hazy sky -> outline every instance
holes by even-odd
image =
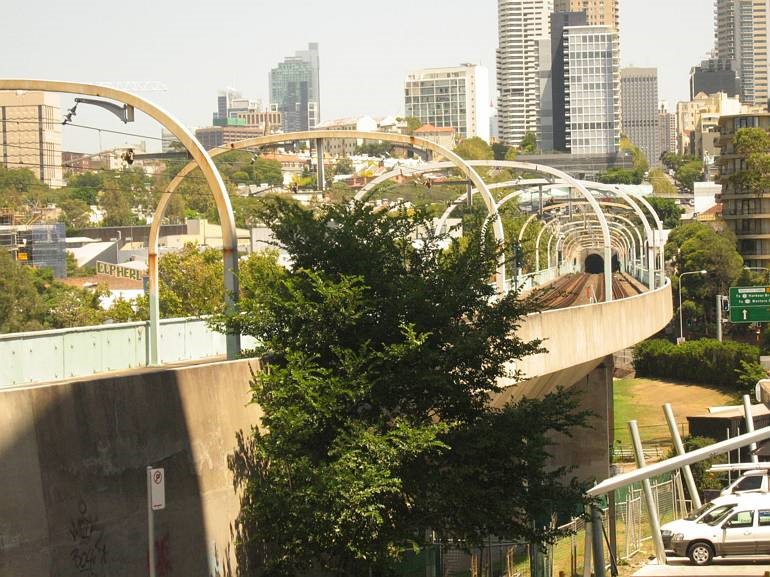
[[[494,87],[495,50],[497,43],[497,0],[391,0],[386,3],[345,0],[232,1],[170,0],[136,0],[126,3],[96,1],[12,0],[14,10],[5,10],[0,25],[6,49],[0,67],[0,76],[89,81],[154,80],[163,81],[169,91],[142,94],[170,111],[190,127],[209,125],[219,88],[236,86],[245,97],[267,99],[268,71],[285,56],[306,47],[308,42],[319,42],[321,66],[321,119],[361,114],[384,115],[400,112],[403,79],[409,69],[472,62],[488,66]],[[688,71],[713,45],[713,0],[620,0],[622,65],[659,67],[660,97],[672,103],[688,97]],[[161,128],[145,118],[124,126],[105,111],[80,106],[75,122],[157,137]],[[98,133],[65,126],[65,149],[96,151]],[[135,142],[137,138],[101,134],[104,147]],[[72,97],[62,96],[62,106],[71,106]]]

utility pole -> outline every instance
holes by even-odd
[[[722,342],[723,338],[722,329],[722,317],[723,295],[716,295],[716,337],[719,342]]]

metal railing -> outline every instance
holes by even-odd
[[[131,322],[53,330],[5,334],[0,337],[0,388],[18,385],[40,383],[149,366],[148,333],[148,322]],[[213,331],[204,318],[175,318],[162,320],[160,326],[160,364],[178,363],[222,356],[226,354],[226,335]],[[244,339],[243,348],[253,347],[254,339]]]

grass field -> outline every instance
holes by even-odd
[[[625,446],[630,446],[630,436],[627,423],[631,420],[637,420],[643,442],[670,442],[670,436],[663,412],[662,405],[667,402],[671,403],[681,433],[687,435],[686,416],[704,414],[709,407],[733,403],[733,396],[716,388],[683,383],[666,382],[657,380],[640,378],[625,378],[614,380],[614,389],[615,439]]]

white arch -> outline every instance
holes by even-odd
[[[84,83],[47,80],[23,79],[0,79],[0,90],[34,90],[87,95],[106,98],[126,104],[142,111],[166,128],[183,144],[192,157],[190,165],[200,168],[213,194],[222,227],[224,268],[225,300],[227,307],[232,310],[236,305],[238,298],[238,252],[237,236],[233,211],[224,183],[210,156],[190,131],[170,114],[161,108],[134,94],[108,87]],[[158,364],[158,334],[159,330],[157,254],[157,250],[148,254],[150,294],[150,303],[149,354],[150,364]],[[234,358],[240,354],[240,334],[227,334],[227,350],[228,358]]]

